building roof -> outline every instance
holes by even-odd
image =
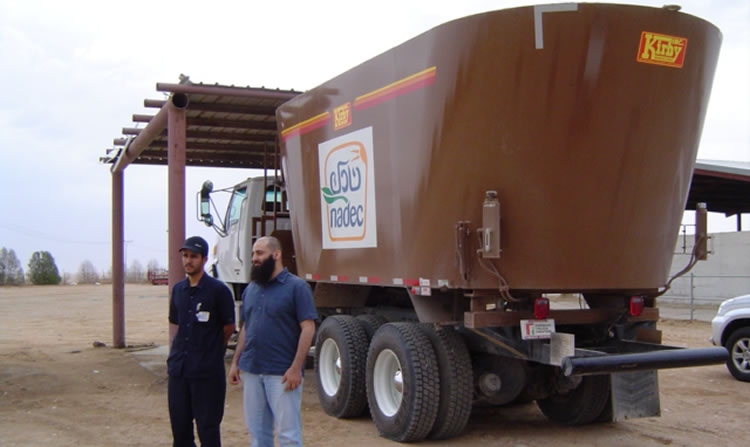
[[[695,166],[689,195],[685,209],[695,209],[696,203],[705,202],[709,211],[723,213],[728,216],[750,212],[750,162],[706,160],[699,159]]]
[[[179,84],[157,83],[157,91],[169,93],[172,101],[179,95],[186,111],[186,166],[249,168],[277,167],[277,128],[275,112],[280,105],[301,93],[301,91],[191,83],[187,77],[182,76]],[[686,209],[694,210],[698,202],[706,202],[709,211],[723,213],[728,216],[750,212],[750,162],[698,160],[694,172]],[[144,107],[161,109],[156,115],[133,115],[134,126],[123,128],[121,137],[114,139],[113,146],[100,161],[113,164],[113,171],[131,164],[168,165],[167,119],[161,116],[169,100],[145,99]]]

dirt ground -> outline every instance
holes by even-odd
[[[0,446],[169,446],[171,442],[166,402],[165,344],[167,340],[167,286],[126,286],[126,349],[112,349],[111,286],[71,286],[0,288]],[[547,421],[533,403],[507,408],[476,410],[462,436],[444,442],[422,442],[426,446],[468,446],[479,444],[490,446],[561,446],[584,445],[609,446],[723,446],[748,445],[750,438],[747,421],[750,408],[750,384],[735,381],[723,365],[665,370],[659,372],[662,417],[579,427],[563,427]],[[317,401],[314,376],[308,371],[303,400],[304,440],[306,446],[351,446],[364,447],[394,444],[380,436],[370,419],[338,420],[325,415]],[[697,321],[662,320],[659,325],[664,332],[664,342],[685,347],[709,347],[710,323]],[[247,446],[249,441],[243,423],[239,387],[229,387],[222,431],[225,446]],[[95,341],[105,342],[107,347],[93,347]]]

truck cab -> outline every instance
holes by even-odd
[[[289,232],[291,227],[286,192],[280,183],[271,176],[267,177],[259,176],[249,178],[231,187],[214,191],[211,181],[206,181],[198,195],[198,219],[214,229],[219,235],[214,246],[214,262],[211,269],[213,275],[228,285],[237,301],[241,300],[241,292],[250,281],[250,273],[253,243],[260,237],[277,232]],[[230,194],[223,217],[215,218],[211,211],[219,215],[217,208],[211,196],[218,193]]]

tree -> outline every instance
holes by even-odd
[[[0,251],[0,285],[19,285],[25,283],[24,272],[13,248],[9,250],[4,247]]]
[[[110,267],[103,271],[100,276],[100,282],[103,283],[111,283],[112,281],[112,270],[111,265]]]
[[[135,258],[127,269],[126,276],[126,282],[137,283],[144,282],[145,278],[144,270],[142,264]]]
[[[161,270],[161,268],[158,261],[157,260],[152,258],[148,263],[147,266],[147,272],[156,272],[160,270]]]
[[[77,279],[79,284],[93,284],[99,282],[100,278],[98,273],[92,262],[88,260],[84,260],[80,265],[78,270]]]
[[[61,283],[64,285],[69,285],[74,284],[73,278],[72,274],[63,270],[61,273]]]
[[[59,284],[61,280],[58,270],[53,257],[48,251],[38,251],[33,253],[30,259],[28,276],[31,283],[37,285],[42,285]]]

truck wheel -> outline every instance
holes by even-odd
[[[318,331],[316,345],[315,368],[319,401],[325,412],[330,415],[339,418],[355,417],[362,414],[366,408],[367,402],[366,398],[365,371],[368,340],[365,329],[362,323],[350,315],[337,315],[328,317],[322,323]]]
[[[727,361],[727,367],[732,375],[738,380],[748,382],[750,382],[750,327],[745,327],[734,331],[729,337],[725,346],[729,353],[729,358]]]
[[[460,334],[452,328],[447,327],[433,328],[430,324],[419,325],[429,337],[436,354],[438,365],[440,388],[439,404],[437,416],[431,432],[427,436],[432,439],[447,439],[458,435],[463,431],[468,421],[472,409],[473,389],[473,377],[471,359],[467,348]]]
[[[593,422],[603,413],[610,394],[609,375],[592,375],[583,377],[579,386],[566,393],[555,394],[545,399],[536,400],[537,405],[544,415],[551,421],[567,425],[581,425]]]
[[[389,323],[380,327],[373,337],[367,357],[367,395],[371,416],[381,435],[392,440],[402,442],[418,441],[424,439],[430,432],[434,424],[439,408],[439,376],[436,356],[429,338],[416,323]]]
[[[368,337],[368,341],[371,340],[374,334],[382,325],[387,323],[388,321],[386,318],[380,315],[370,314],[363,314],[355,317],[362,322]]]

